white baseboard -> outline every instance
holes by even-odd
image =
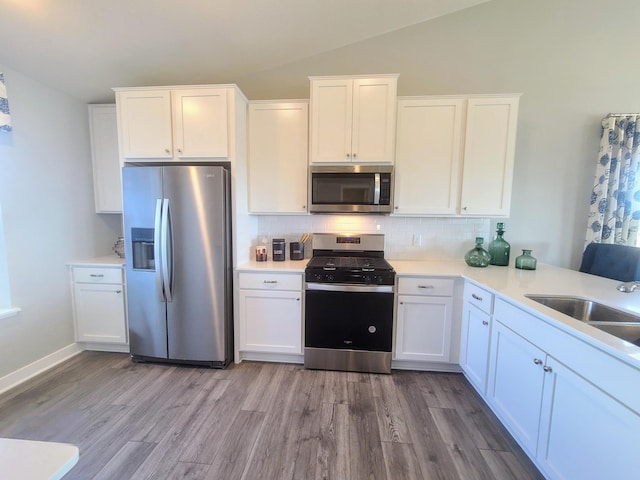
[[[1,378],[0,379],[0,394],[51,368],[60,363],[80,353],[84,350],[79,344],[73,343],[30,364]]]

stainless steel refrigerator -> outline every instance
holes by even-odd
[[[196,364],[222,368],[233,359],[231,227],[229,173],[223,166],[196,165],[154,165],[150,166],[124,166],[123,171],[123,195],[127,298],[130,349],[133,361],[159,361]]]

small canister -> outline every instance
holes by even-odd
[[[267,247],[265,246],[256,246],[256,262],[266,262],[267,260]]]
[[[290,260],[303,260],[304,258],[304,244],[300,242],[290,242]]]
[[[276,239],[274,238],[272,242],[272,257],[273,261],[285,261],[285,239]]]

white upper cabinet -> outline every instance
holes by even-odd
[[[367,77],[311,77],[310,122],[310,163],[341,163],[348,162],[371,163],[393,163],[395,143],[396,96],[398,75],[382,75]]]
[[[458,188],[461,157],[461,144],[463,123],[464,98],[419,98],[402,98],[398,102],[398,123],[396,145],[396,157],[394,213],[403,214],[457,214]]]
[[[124,159],[145,160],[171,160],[225,158],[228,156],[228,118],[227,99],[230,87],[216,87],[179,89],[161,88],[137,89],[116,89],[116,102],[118,110],[119,131],[121,146],[121,153]]]
[[[398,100],[398,123],[396,153],[394,214],[403,215],[446,215],[509,216],[519,98],[518,95],[487,95],[479,97],[403,97]]]
[[[308,100],[268,102],[250,102],[249,107],[249,190],[249,212],[263,214],[306,213],[307,191],[308,127]]]
[[[460,206],[463,214],[470,215],[509,216],[510,207],[519,97],[515,96],[470,98],[467,107],[466,124]]]
[[[118,146],[116,111],[116,106],[112,104],[101,104],[97,105],[89,105],[89,116],[93,174],[95,205],[96,213],[122,213],[121,176]]]

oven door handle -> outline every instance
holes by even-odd
[[[327,291],[338,292],[351,292],[374,293],[394,293],[394,285],[371,285],[349,284],[339,284],[315,283],[305,282],[305,290]]]

